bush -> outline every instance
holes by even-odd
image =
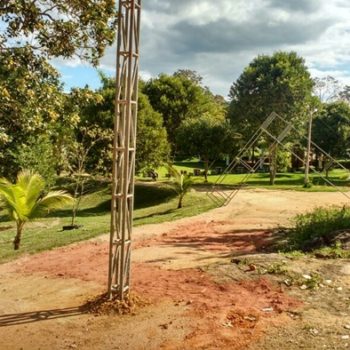
[[[57,159],[54,155],[53,146],[51,142],[48,137],[44,136],[37,137],[31,137],[27,144],[23,144],[17,148],[13,154],[15,158],[20,169],[24,170],[25,169],[39,174],[44,178],[47,188],[51,188],[55,184],[56,178]]]
[[[280,172],[287,172],[291,167],[291,153],[288,151],[281,149],[279,149],[277,153],[277,160],[276,158],[277,164],[277,171]]]
[[[334,237],[334,233],[340,230],[350,229],[350,208],[345,206],[341,208],[337,207],[325,208],[317,208],[313,211],[309,213],[297,215],[294,221],[294,227],[292,230],[292,234],[289,241],[295,249],[305,249],[312,248],[310,245],[314,244],[316,249],[319,242],[322,242],[327,245],[331,243]]]

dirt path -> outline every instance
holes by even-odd
[[[254,190],[242,191],[230,205],[195,217],[158,225],[149,225],[135,228],[132,276],[132,289],[149,300],[150,305],[129,316],[104,316],[96,317],[83,313],[79,307],[88,299],[104,291],[107,273],[108,245],[107,236],[32,256],[28,256],[0,266],[0,349],[161,349],[244,349],[264,340],[264,334],[270,330],[290,327],[290,313],[296,313],[304,307],[299,295],[290,296],[277,282],[265,277],[248,275],[236,269],[232,276],[231,257],[253,253],[267,245],[271,239],[270,229],[278,225],[286,225],[292,216],[321,205],[346,204],[345,198],[337,193],[315,193]]]

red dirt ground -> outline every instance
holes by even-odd
[[[288,223],[289,217],[321,204],[340,204],[339,194],[331,194],[286,192],[246,191],[241,194],[241,200],[227,207],[217,209],[194,218],[187,218],[177,222],[135,228],[134,259],[132,266],[132,291],[151,301],[151,306],[139,311],[139,315],[122,318],[90,318],[85,315],[76,315],[70,318],[51,319],[46,322],[37,322],[31,311],[53,308],[63,309],[81,304],[94,294],[104,290],[106,281],[108,261],[108,243],[95,241],[85,242],[27,257],[0,266],[0,288],[1,292],[0,309],[4,317],[0,335],[4,349],[18,349],[22,344],[24,349],[69,349],[73,348],[93,350],[118,349],[126,350],[197,349],[243,350],[254,344],[272,329],[283,329],[294,322],[285,312],[302,308],[302,303],[290,297],[277,285],[267,279],[252,279],[247,276],[247,280],[222,283],[215,282],[213,275],[205,272],[200,268],[203,258],[205,264],[213,264],[210,268],[215,268],[215,260],[229,262],[225,255],[251,254],[269,244],[271,237],[269,228]],[[24,324],[10,324],[6,319],[6,314],[15,315],[10,319],[15,321],[24,314],[29,320]],[[165,260],[173,263],[163,264]]]
[[[241,254],[248,254],[256,251],[266,246],[272,237],[272,232],[269,230],[227,230],[228,226],[232,225],[232,222],[224,222],[226,221],[216,222],[212,221],[208,223],[204,221],[202,222],[196,222],[191,224],[181,225],[170,231],[161,235],[145,240],[137,242],[135,248],[159,245],[175,246],[182,247],[190,247],[206,251],[227,252],[237,251]]]
[[[287,317],[282,313],[300,307],[301,303],[287,296],[278,287],[271,284],[268,280],[262,279],[255,281],[249,281],[221,284],[216,283],[208,274],[199,269],[165,270],[155,265],[143,263],[134,263],[132,267],[132,287],[133,291],[155,303],[165,300],[170,300],[176,305],[187,305],[188,313],[196,319],[194,330],[185,338],[186,348],[223,349],[243,349],[254,339],[260,336],[266,327],[287,321]],[[108,245],[104,243],[90,242],[43,253],[17,262],[14,266],[14,272],[27,274],[38,273],[50,278],[51,277],[70,278],[103,283],[106,275],[106,260]],[[181,229],[171,233],[171,237],[180,238]],[[263,308],[273,308],[273,312],[264,312]],[[173,345],[164,344],[164,348],[172,349]],[[193,244],[200,244],[201,234],[197,243],[192,238]],[[156,239],[157,244],[163,244],[162,239]],[[164,245],[170,238],[166,235]],[[223,238],[219,243],[225,245]],[[232,240],[228,236],[228,245]],[[237,239],[239,246],[242,239]],[[216,243],[217,249],[221,247]]]

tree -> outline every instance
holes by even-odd
[[[201,85],[203,81],[203,77],[197,72],[192,70],[186,69],[179,69],[172,75],[175,77],[183,77],[189,80],[198,85]]]
[[[115,107],[115,79],[107,77],[101,74],[102,87],[94,92],[100,96],[100,101],[92,101],[80,109],[78,113],[82,121],[87,125],[93,124],[99,127],[100,129],[110,133],[110,139],[107,138],[96,144],[89,154],[87,161],[87,171],[98,171],[104,173],[109,173],[112,167],[112,142],[114,125]],[[146,95],[140,91],[139,96],[136,149],[136,171],[141,172],[149,168],[156,168],[164,162],[167,158],[169,150],[166,131],[163,125],[163,119],[161,114],[154,111]]]
[[[62,115],[62,109],[64,98],[59,81],[58,73],[42,58],[36,57],[31,50],[23,49],[18,49],[21,53],[16,55],[17,50],[2,52],[0,56],[0,174],[14,178],[21,167],[13,155],[13,150],[25,145],[29,145],[31,139],[36,138],[40,135],[51,135],[52,127]]]
[[[72,202],[71,196],[62,191],[54,191],[50,192],[45,195],[43,193],[45,186],[45,182],[40,175],[24,171],[19,173],[15,184],[13,184],[4,178],[0,178],[0,197],[1,203],[4,209],[7,210],[10,219],[16,222],[17,232],[13,243],[15,250],[18,250],[20,246],[23,229],[25,224],[42,216],[49,213],[50,210],[60,208],[63,206]]]
[[[85,193],[85,184],[90,176],[86,170],[87,161],[90,154],[98,143],[110,139],[109,131],[102,129],[95,125],[78,125],[78,137],[68,146],[67,153],[68,168],[72,176],[74,189],[73,190],[73,194],[74,202],[72,210],[72,216],[71,225],[65,228],[72,229],[78,228],[75,222],[77,213],[80,207],[82,198]]]
[[[342,91],[341,91],[339,95],[341,100],[346,101],[344,102],[350,103],[350,85],[348,85],[344,87]]]
[[[21,170],[25,169],[41,175],[45,182],[48,189],[54,185],[56,181],[57,163],[57,159],[54,154],[54,147],[48,135],[43,134],[36,137],[29,137],[26,143],[20,145],[11,153],[16,161]]]
[[[172,149],[172,153],[176,153],[176,131],[184,120],[201,115],[205,113],[225,116],[226,111],[226,106],[218,101],[210,91],[199,84],[201,80],[196,72],[182,70],[177,72],[173,75],[160,74],[156,79],[151,79],[143,85],[142,90],[148,97],[152,106],[157,112],[161,113],[164,119],[164,125],[168,134],[168,139]]]
[[[350,147],[350,106],[346,103],[341,101],[339,102],[334,102],[329,104],[325,104],[321,112],[314,120],[313,125],[313,141],[326,152],[335,158],[348,158],[348,151]],[[327,177],[328,177],[328,172],[332,164],[328,164],[325,168]],[[318,156],[320,156],[319,152],[316,151]]]
[[[0,20],[1,24],[0,45],[0,173],[14,178],[20,167],[9,151],[19,147],[28,145],[27,137],[36,137],[43,134],[51,136],[51,126],[61,115],[64,98],[58,74],[52,66],[48,63],[48,59],[55,57],[69,58],[76,56],[93,64],[97,64],[106,47],[113,42],[115,35],[115,28],[116,12],[114,0],[98,0],[94,1],[84,0],[13,0],[0,2]]]
[[[154,111],[146,95],[139,93],[138,115],[137,128],[136,153],[136,172],[140,172],[149,169],[156,169],[167,160],[169,152],[169,144],[167,140],[167,134],[166,130],[163,126],[163,119],[160,113]]]
[[[18,48],[24,48],[29,49],[36,54],[47,58],[56,57],[70,58],[75,55],[96,64],[107,46],[111,45],[115,35],[116,9],[114,0],[98,0],[94,1],[84,0],[33,0],[29,1],[23,0],[14,0],[10,1],[3,1],[0,6],[0,19],[2,26],[0,37],[0,52],[11,51],[19,53]]]
[[[178,196],[179,199],[177,209],[181,209],[183,206],[183,200],[185,196],[191,189],[193,185],[193,182],[191,178],[188,174],[182,174],[181,172],[171,165],[167,165],[168,171],[171,176],[173,180],[170,184]]]
[[[55,134],[58,136],[57,144],[61,147],[61,154],[65,154],[63,160],[65,161],[64,168],[69,171],[72,181],[72,186],[71,191],[74,198],[74,204],[72,210],[72,218],[70,226],[65,226],[64,229],[73,229],[78,228],[75,222],[78,210],[79,210],[82,197],[85,193],[85,186],[86,182],[90,177],[89,171],[96,172],[96,169],[88,169],[89,158],[99,145],[106,142],[112,144],[113,132],[113,128],[102,127],[95,121],[86,119],[86,112],[92,105],[99,106],[103,103],[103,98],[100,94],[86,87],[81,89],[80,88],[72,89],[66,100],[65,110],[68,115],[75,116],[75,122],[67,124],[61,123],[58,127],[59,131]]]
[[[306,118],[306,112],[311,96],[313,86],[313,82],[302,58],[293,52],[277,52],[271,56],[261,55],[254,59],[232,86],[230,90],[230,95],[231,101],[229,111],[229,116],[234,127],[247,139],[252,135],[255,131],[272,112],[276,112],[288,120],[293,122],[294,126],[301,127],[303,122]],[[270,185],[274,184],[277,169],[276,162],[278,147],[273,147],[270,151]],[[271,126],[275,135],[279,134],[285,126],[281,123],[275,122]]]
[[[333,77],[331,76],[325,76],[327,77],[319,78],[315,78],[314,81],[314,90],[313,88],[314,95],[318,97],[322,102],[327,103],[332,102],[338,99],[340,95],[341,91],[341,85],[339,81]]]
[[[219,159],[226,155],[230,155],[236,146],[235,140],[239,136],[235,133],[234,133],[228,121],[224,119],[204,114],[202,117],[185,120],[177,131],[177,143],[182,154],[189,156],[199,156],[205,165],[205,182],[208,181],[209,162]]]

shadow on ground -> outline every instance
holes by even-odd
[[[36,311],[30,312],[10,314],[0,315],[0,327],[4,327],[13,326],[31,323],[50,320],[54,319],[71,317],[79,315],[86,313],[86,310],[84,306],[80,306],[76,307],[56,309]]]

